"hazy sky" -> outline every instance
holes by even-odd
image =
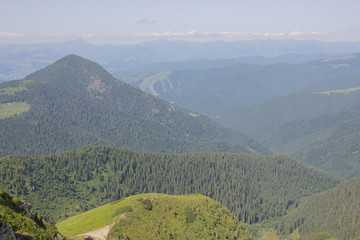
[[[360,0],[210,0],[116,0],[0,0],[0,43],[55,42],[82,38],[92,43],[101,44],[106,43],[113,44],[134,43],[161,38],[177,40],[204,41],[223,40],[262,39],[311,39],[329,41],[360,41]]]

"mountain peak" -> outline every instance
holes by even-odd
[[[59,83],[64,84],[70,84],[69,87],[74,87],[77,83],[79,87],[85,87],[89,90],[93,90],[101,93],[105,92],[106,86],[114,84],[114,82],[117,80],[103,68],[96,63],[74,54],[70,54],[56,61],[52,64],[27,76],[23,79],[29,80],[33,80],[44,81],[55,84]]]

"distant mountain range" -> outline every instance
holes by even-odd
[[[105,67],[109,72],[130,71],[134,72],[145,71],[156,71],[193,69],[195,65],[204,67],[209,66],[227,66],[236,63],[267,64],[272,63],[296,63],[305,62],[330,56],[341,55],[356,52],[360,49],[360,42],[326,42],[310,41],[288,40],[259,40],[226,42],[220,41],[203,43],[193,42],[159,40],[132,45],[122,45],[118,46],[110,45],[92,45],[82,40],[78,40],[61,43],[41,44],[13,44],[0,46],[0,81],[20,79],[33,72],[50,64],[56,60],[66,55],[74,53],[96,62]],[[176,63],[174,67],[174,62],[179,62],[183,63]]]
[[[323,91],[348,88],[359,87],[358,79],[360,66],[360,54],[352,54],[335,58],[329,58],[306,63],[294,64],[282,63],[266,65],[248,64],[235,64],[230,66],[199,69],[172,71],[168,71],[157,73],[130,73],[117,76],[121,79],[150,93],[157,95],[161,98],[190,110],[205,113],[209,116],[219,117],[221,122],[228,123],[226,118],[222,117],[221,112],[224,108],[232,112],[232,108],[245,105],[274,97],[281,96],[297,92],[312,91]]]

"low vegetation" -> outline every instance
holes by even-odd
[[[91,210],[67,219],[57,224],[59,231],[69,237],[81,234],[87,235],[91,230],[98,229],[107,225],[111,226],[108,238],[111,239],[240,239],[251,239],[244,226],[230,213],[230,211],[217,202],[208,197],[197,194],[183,195],[168,195],[151,193],[132,196]]]
[[[6,224],[10,224],[14,233],[17,238],[22,239],[27,239],[30,237],[41,240],[54,239],[58,233],[55,227],[44,221],[43,218],[36,213],[30,210],[31,205],[25,202],[19,200],[15,197],[1,190],[0,191],[0,221]],[[0,239],[2,236],[0,232]]]

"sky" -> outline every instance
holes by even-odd
[[[94,44],[133,44],[145,41],[160,39],[194,41],[202,42],[219,40],[228,41],[258,39],[288,39],[334,41],[360,41],[360,0],[354,0],[131,0],[4,0],[0,0],[0,44],[17,43],[33,43],[56,42],[79,39],[83,39]]]

